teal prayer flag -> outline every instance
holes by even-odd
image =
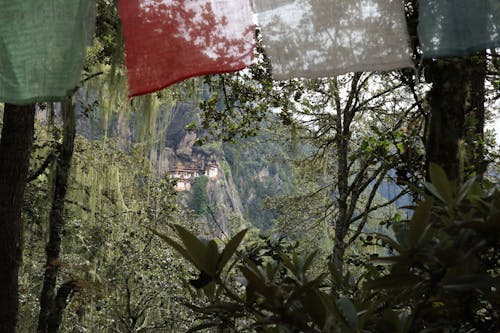
[[[428,58],[469,55],[475,52],[500,46],[500,0],[419,0],[419,17],[418,34],[424,57]]]
[[[20,1],[0,0],[0,102],[19,104],[61,100],[66,96],[78,85],[85,60],[87,40],[87,30],[94,27],[87,27],[89,13],[94,7],[89,0],[26,0]]]

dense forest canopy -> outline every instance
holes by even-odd
[[[500,227],[499,146],[494,137],[500,108],[500,54],[496,44],[500,5],[490,0],[475,6],[471,0],[458,9],[437,1],[389,1],[386,7],[378,7],[379,1],[254,1],[261,24],[255,29],[243,20],[252,7],[244,7],[238,24],[228,22],[213,0],[192,2],[130,1],[126,6],[110,0],[80,0],[61,11],[46,10],[29,24],[63,29],[38,19],[77,11],[86,21],[75,30],[82,37],[69,46],[64,40],[47,41],[54,50],[87,48],[80,59],[67,59],[49,51],[48,61],[69,69],[84,63],[82,76],[55,78],[60,85],[80,81],[76,89],[57,86],[43,101],[21,94],[7,100],[1,90],[0,190],[0,333],[29,332],[403,332],[497,332],[500,328]],[[141,61],[124,53],[124,43],[141,43],[144,35],[134,33],[132,21],[146,30],[173,8],[179,9],[184,35],[177,34],[175,43],[158,46],[171,62],[181,62],[174,70],[166,66],[162,54],[146,65],[131,68]],[[381,11],[386,13],[379,28],[400,42],[384,49],[383,59],[400,65],[367,69],[349,65],[353,60],[378,58],[381,44],[368,37]],[[477,23],[484,28],[475,35],[457,26],[447,15],[466,10],[472,13],[463,24]],[[230,67],[217,67],[216,74],[180,80],[203,72],[203,66],[220,56]],[[0,5],[7,9],[0,16],[0,38],[8,30],[7,13],[16,13],[15,6]],[[336,23],[327,18],[334,11],[360,14]],[[328,36],[329,30],[354,28],[350,47],[342,33]],[[212,51],[206,52],[181,48],[190,39]],[[25,88],[41,95],[36,79],[27,77]],[[21,68],[10,68],[0,59],[0,75],[17,73]],[[162,42],[165,31],[155,31],[150,48]],[[238,38],[219,29],[228,25],[241,32]],[[461,45],[485,39],[488,43],[463,49]],[[176,81],[168,88],[133,98],[127,96],[153,91]],[[224,54],[224,44],[234,43],[231,53]],[[439,26],[421,11],[439,18]],[[29,57],[33,72],[40,63]],[[331,67],[318,73],[321,62]],[[198,51],[193,65],[187,58]],[[236,1],[223,10],[236,10]],[[399,15],[392,9],[405,5]],[[194,72],[186,76],[183,66]],[[320,45],[325,53],[313,51]]]

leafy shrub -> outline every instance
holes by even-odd
[[[316,255],[315,251],[300,255],[290,248],[258,248],[254,251],[238,252],[237,258],[231,260],[246,231],[241,232],[228,242],[224,250],[220,253],[215,241],[203,241],[179,226],[173,226],[182,243],[156,232],[201,272],[198,279],[191,281],[191,287],[198,289],[205,300],[205,307],[188,304],[199,316],[199,325],[191,328],[191,332],[213,327],[230,329],[234,331],[279,332],[488,332],[498,331],[500,319],[499,275],[500,271],[500,190],[492,184],[480,184],[473,179],[459,186],[452,185],[439,167],[431,166],[432,184],[427,184],[427,193],[416,207],[411,220],[392,224],[395,237],[376,234],[377,243],[394,251],[393,255],[372,260],[364,264],[365,272],[356,282],[350,273],[340,277],[330,264],[323,265],[323,271],[313,272],[311,268]]]
[[[208,181],[208,177],[203,175],[194,179],[193,186],[193,194],[192,207],[195,213],[201,215],[207,213],[207,199],[206,188]]]

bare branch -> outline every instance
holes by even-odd
[[[398,195],[394,197],[390,200],[382,204],[373,206],[366,210],[361,214],[351,219],[351,223],[353,223],[360,219],[362,219],[355,232],[348,242],[348,245],[351,245],[357,238],[361,233],[368,219],[370,213],[382,208],[390,205],[397,201],[400,198],[408,193],[408,191],[401,191]],[[369,201],[365,207],[369,207],[373,200],[372,194],[373,192],[370,195]]]
[[[29,175],[26,181],[28,183],[37,179],[40,175],[44,173],[45,171],[49,166],[55,159],[58,155],[54,152],[56,151],[51,151],[47,156],[43,163],[42,164],[33,174]]]

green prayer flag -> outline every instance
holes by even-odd
[[[25,0],[21,1],[5,0],[0,0],[0,102],[19,104],[61,100],[66,96],[78,85],[85,59],[87,40],[87,30],[93,28],[88,26],[90,12],[94,7],[91,0]]]

